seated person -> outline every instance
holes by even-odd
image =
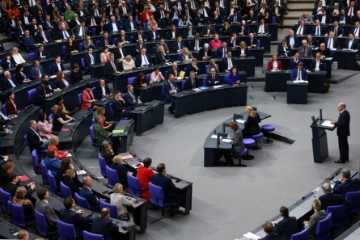
[[[25,59],[23,57],[19,51],[20,50],[16,47],[13,47],[11,53],[11,58],[13,65],[14,63],[16,67],[17,65],[26,63]]]
[[[101,208],[101,213],[100,217],[97,217],[93,218],[92,223],[92,227],[91,232],[93,233],[102,235],[106,240],[109,240],[116,239],[112,236],[119,231],[118,227],[119,226],[113,223],[113,222],[110,218],[110,210],[107,208],[103,208],[102,210]]]
[[[110,196],[110,204],[114,205],[117,207],[118,215],[120,220],[128,221],[132,218],[128,212],[126,207],[132,205],[132,202],[127,199],[124,194],[123,187],[121,183],[116,183],[113,188],[113,192],[114,191]]]
[[[106,121],[105,114],[105,109],[104,107],[101,107],[97,108],[95,112],[95,116],[98,116],[99,118],[99,123],[103,129],[107,130],[108,131],[112,131],[114,126],[113,127],[113,123],[112,121],[108,122]]]
[[[10,174],[14,172],[15,166],[13,162],[9,162],[9,161],[5,163],[0,167],[0,187],[4,189],[6,185],[10,182]]]
[[[147,83],[145,78],[145,74],[142,72],[140,72],[135,80],[134,79],[133,85],[136,89],[144,87],[142,88],[146,88],[147,87]]]
[[[71,121],[75,120],[75,119],[65,114],[61,105],[60,107],[58,107],[56,112],[54,112],[53,127],[53,131],[57,132],[61,131],[62,126],[66,124],[71,122]]]
[[[27,222],[34,219],[34,205],[31,201],[31,200],[26,197],[27,193],[26,188],[22,186],[21,186],[16,189],[15,197],[14,195],[12,203],[20,205],[24,208],[23,209],[25,217],[25,221]]]
[[[51,136],[50,141],[50,143],[48,147],[48,151],[50,150],[54,150],[55,152],[56,158],[61,159],[63,159],[67,157],[68,153],[67,151],[60,151],[57,146],[58,146],[59,142],[59,137],[54,135],[55,136]]]
[[[112,165],[114,156],[115,156],[114,153],[112,146],[108,141],[104,141],[103,143],[102,141],[102,149],[101,156],[104,158],[107,165],[108,166],[110,167]]]
[[[100,210],[99,205],[99,200],[97,196],[93,193],[91,188],[93,184],[93,180],[89,176],[85,176],[83,179],[83,187],[80,189],[79,194],[79,195],[87,200],[90,206],[92,211],[98,211]]]
[[[263,224],[263,231],[265,232],[266,236],[262,238],[259,239],[262,240],[279,240],[279,237],[277,233],[273,231],[274,229],[274,227],[272,223],[273,222],[267,221]]]
[[[31,81],[24,72],[24,66],[22,65],[17,65],[16,70],[17,68],[17,70],[15,74],[16,83],[20,85],[20,84],[27,83],[31,82]]]
[[[314,214],[310,217],[309,221],[304,221],[304,227],[307,228],[308,228],[308,235],[309,239],[314,240],[316,239],[315,235],[318,223],[318,222],[326,217],[326,212],[325,210],[321,210],[321,203],[318,199],[314,199],[312,203],[312,208],[314,212]]]
[[[204,60],[206,61],[213,58],[213,53],[211,49],[210,50],[209,45],[210,44],[206,43],[205,42],[204,47],[199,50],[198,59],[200,60]]]
[[[67,115],[72,115],[71,112],[68,111],[65,106],[63,97],[59,96],[56,100],[56,101],[52,109],[53,113],[54,111],[55,113],[60,106],[63,107],[63,112]]]
[[[62,158],[61,164],[58,170],[58,173],[56,177],[56,180],[59,185],[60,181],[63,181],[65,174],[68,169],[74,169],[74,167],[71,162],[70,158],[64,158],[63,160]],[[82,183],[78,180],[76,170],[75,173],[76,177],[72,180],[75,181],[78,187],[82,187]]]
[[[231,72],[229,76],[229,84],[231,85],[235,85],[235,84],[239,85],[240,83],[240,73],[239,73],[237,68],[235,67],[234,66],[231,70]]]
[[[319,51],[318,53],[316,53],[315,59],[312,60],[310,68],[311,71],[326,71],[325,67],[325,63],[324,62],[321,58],[321,55]]]
[[[174,82],[176,78],[172,73],[171,75],[170,73],[169,78],[164,84],[164,96],[166,100],[171,102],[171,104],[169,108],[168,109],[171,114],[174,114],[175,107],[175,103],[173,99],[174,98],[171,98],[172,95],[177,93],[178,91],[177,86],[172,82]]]
[[[114,114],[114,119],[115,121],[119,121],[124,117],[130,117],[130,114],[127,109],[125,100],[122,97],[122,93],[119,91],[115,91],[114,100],[114,102],[112,102],[112,106]]]
[[[166,170],[164,162],[157,165],[157,173],[155,173],[152,177],[152,183],[157,186],[162,187],[164,193],[165,201],[168,203],[178,203],[178,197],[176,193],[176,189],[175,186],[170,177],[166,176]],[[172,214],[173,212],[174,208],[173,210],[172,208]]]
[[[273,232],[279,235],[279,239],[281,240],[290,239],[293,234],[298,233],[298,230],[297,221],[295,217],[290,217],[288,208],[284,206],[282,206],[279,211],[282,218],[282,220],[277,223],[275,221],[271,223],[275,226],[274,227]]]
[[[343,169],[342,170],[342,176],[339,180],[335,181],[335,185],[334,186],[333,191],[335,194],[339,194],[345,197],[347,192],[358,191],[360,190],[360,180],[359,178],[353,179],[351,179],[351,171],[345,168]]]
[[[48,75],[44,75],[44,77],[41,83],[36,89],[36,96],[35,103],[40,106],[43,107],[45,107],[45,103],[46,99],[54,95],[54,90],[51,88],[50,83],[48,79]]]
[[[48,150],[47,157],[43,160],[45,165],[46,166],[48,170],[50,170],[54,177],[55,176],[58,174],[58,170],[59,170],[61,164],[61,160],[60,160],[56,158],[56,154],[55,150]]]
[[[75,63],[73,66],[73,69],[70,74],[70,80],[72,84],[78,83],[84,80],[83,79],[82,73],[81,73],[79,64]]]
[[[95,92],[94,94],[96,99],[102,99],[110,96],[111,94],[111,92],[107,84],[106,83],[104,78],[101,78],[95,88]]]
[[[6,162],[10,160],[10,157],[7,155],[0,155],[0,170],[1,168]]]
[[[96,100],[93,94],[91,88],[93,87],[89,84],[87,84],[84,90],[81,95],[81,110],[88,110],[92,108],[93,104]]]
[[[146,158],[142,161],[143,165],[139,166],[136,176],[139,180],[141,187],[142,198],[149,200],[150,198],[150,194],[148,184],[152,179],[153,174],[154,176],[154,171],[151,169],[150,168],[152,161],[152,159],[150,158]]]
[[[135,62],[132,57],[131,55],[127,55],[123,61],[122,63],[123,67],[124,72],[125,71],[127,70],[131,70],[135,68],[136,68],[135,63]]]
[[[92,218],[83,216],[84,211],[80,209],[81,210],[76,210],[76,205],[74,199],[71,197],[69,197],[64,199],[63,203],[65,208],[60,210],[59,215],[59,219],[64,222],[69,224],[73,224],[75,228],[77,238],[81,237],[82,235],[82,231],[85,230],[89,230],[90,226],[92,222]]]
[[[307,80],[307,74],[305,69],[303,69],[303,64],[304,63],[300,62],[297,67],[297,69],[293,69],[291,73],[291,80],[295,81],[296,80],[298,81],[303,80]]]
[[[48,227],[48,233],[51,232],[56,232],[57,227],[56,226],[56,221],[58,218],[58,216],[53,209],[49,204],[48,200],[49,198],[49,193],[48,191],[44,186],[37,191],[38,200],[36,202],[36,208],[37,210],[45,215],[46,220]]]
[[[193,57],[192,53],[191,53],[187,47],[184,47],[181,54],[182,58],[182,61],[188,62],[190,63],[192,61]]]
[[[63,88],[70,86],[69,82],[65,79],[65,75],[64,72],[60,71],[56,74],[56,87],[61,89],[65,89]]]
[[[37,128],[37,124],[35,120],[31,120],[29,124],[29,128],[26,135],[27,137],[27,141],[29,142],[31,150],[32,149],[36,149],[38,152],[38,154],[40,157],[41,149],[45,149],[47,148],[49,144],[49,140],[45,139],[42,138],[36,130]]]
[[[213,66],[211,69],[210,67],[210,72],[207,77],[208,85],[208,86],[221,85],[222,85],[222,81],[219,74],[217,73],[215,68]]]
[[[248,49],[246,44],[245,41],[241,41],[243,42],[240,42],[239,49],[240,57],[246,57],[248,54]]]
[[[349,211],[351,208],[351,204],[347,200],[346,201],[342,195],[333,193],[332,190],[330,183],[325,182],[322,186],[322,190],[323,188],[324,195],[320,196],[319,199],[321,203],[321,209],[325,210],[326,211],[328,206],[344,205],[348,207]]]
[[[70,188],[72,195],[74,195],[74,193],[78,193],[79,191],[79,186],[75,180],[76,174],[75,170],[70,168],[71,169],[67,169],[64,175],[62,180],[63,184]]]
[[[10,92],[7,93],[7,97],[6,106],[7,115],[10,117],[14,117],[18,115],[20,111],[17,106],[15,102],[15,93],[10,91]]]
[[[244,129],[242,130],[244,139],[245,138],[248,138],[255,134],[258,134],[261,130],[259,124],[261,121],[261,120],[258,114],[253,109],[251,106],[246,106],[245,109],[248,115],[247,119],[244,124]]]
[[[278,60],[278,58],[276,54],[272,56],[272,61],[271,59],[268,63],[268,71],[275,71],[282,70],[282,64],[280,60]]]
[[[98,143],[103,143],[101,142],[107,141],[111,144],[113,144],[111,137],[112,133],[105,130],[101,125],[102,118],[99,116],[95,116],[94,119],[95,119],[94,132],[95,138]]]
[[[37,125],[39,133],[40,136],[45,139],[50,140],[50,138],[52,137],[52,133],[53,123],[52,125],[53,120],[51,119],[47,120],[47,116],[45,112],[40,112],[39,115],[39,120]]]
[[[123,96],[124,99],[127,107],[131,109],[135,107],[137,105],[142,103],[140,99],[138,97],[134,92],[133,86],[128,84],[127,89],[128,90]]]
[[[19,179],[17,175],[13,172],[9,174],[9,181],[6,185],[4,189],[6,192],[10,193],[11,197],[13,197],[16,195],[16,191],[19,186]],[[33,202],[35,202],[35,199],[31,196],[36,186],[34,182],[32,182],[23,187],[27,188],[26,189],[26,197]]]
[[[16,82],[13,81],[11,75],[12,74],[8,71],[5,71],[3,77],[1,78],[0,85],[0,90],[3,91],[13,88],[15,88],[17,86]]]
[[[122,161],[122,157],[119,155],[118,155],[113,158],[113,162],[111,166],[111,168],[117,171],[119,180],[122,185],[126,187],[128,186],[127,179],[128,170],[125,166]]]
[[[169,55],[165,52],[164,47],[165,46],[159,45],[158,45],[156,53],[156,59],[158,64],[160,64],[165,63],[169,61]]]
[[[185,83],[185,89],[183,90],[190,90],[196,88],[197,88],[198,83],[196,81],[196,75],[194,71],[190,71],[189,77],[186,78]]]

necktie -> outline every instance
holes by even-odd
[[[328,46],[329,49],[332,48],[332,39],[330,38],[329,37]]]
[[[40,79],[41,75],[40,68],[38,66],[37,69],[38,76]]]
[[[226,51],[224,47],[223,49],[223,58],[227,57],[226,56]]]
[[[334,35],[337,36],[337,27],[335,27],[334,31]]]
[[[85,31],[84,27],[80,27],[82,28],[82,37],[85,37]]]
[[[95,9],[95,16],[99,16],[99,12],[98,9]]]
[[[302,80],[301,71],[298,71],[298,80]]]
[[[15,87],[16,86],[12,80],[10,79],[8,79],[10,84],[11,84],[12,87]]]
[[[350,19],[352,17],[353,13],[353,7],[350,7],[350,15],[349,13]]]
[[[317,36],[321,35],[320,34],[320,28],[321,27],[317,26],[316,33]]]
[[[133,94],[129,92],[131,97],[132,97],[133,102],[135,103],[136,101],[136,99]]]
[[[117,72],[117,70],[116,66],[112,60],[111,63],[111,64],[115,72]]]

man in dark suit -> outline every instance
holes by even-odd
[[[29,30],[25,30],[24,36],[22,40],[23,40],[23,45],[27,48],[31,50],[34,50],[35,48],[35,41],[33,37],[32,35],[31,37]]]
[[[16,87],[16,82],[12,80],[11,75],[12,74],[8,71],[5,71],[4,76],[1,80],[0,86],[0,90],[3,91]]]
[[[349,211],[351,209],[351,205],[348,201],[344,199],[344,197],[338,194],[334,194],[332,191],[332,188],[330,184],[330,183],[325,182],[322,186],[322,190],[323,188],[324,195],[320,196],[319,199],[321,203],[321,209],[326,210],[328,206],[344,205],[348,207]]]
[[[62,62],[61,63],[61,58],[60,56],[56,56],[55,60],[50,66],[50,70],[51,68],[50,74],[55,75],[60,71],[64,71],[65,69],[65,68]]]
[[[87,34],[88,36],[89,31],[87,26],[84,24],[86,24],[85,19],[82,19],[81,21],[81,25],[79,25],[75,26],[73,30],[72,29],[73,35],[77,38],[85,38]]]
[[[210,72],[207,77],[208,86],[221,85],[222,83],[221,79],[218,73],[217,73],[215,68],[213,66],[210,70]]]
[[[194,71],[190,71],[190,76],[186,78],[185,87],[184,91],[185,90],[189,90],[199,87],[196,85],[198,85],[196,81],[196,75]]]
[[[298,230],[297,221],[295,217],[290,217],[289,214],[288,208],[284,206],[282,206],[279,211],[280,211],[280,215],[282,216],[282,220],[277,223],[275,222],[271,222],[274,226],[273,232],[279,235],[279,240],[287,240],[291,238],[292,234],[294,234],[298,232]]]
[[[329,34],[331,31],[334,32],[334,36],[337,37],[342,37],[344,33],[344,29],[340,26],[339,27],[339,23],[336,19],[333,23],[334,24],[330,27]]]
[[[353,37],[355,36],[351,33],[349,33],[348,38],[347,40],[346,38],[343,48],[348,49],[358,49],[358,40]]]
[[[171,114],[175,113],[174,112],[175,107],[175,103],[173,99],[174,98],[171,98],[172,95],[177,93],[178,91],[177,87],[176,86],[173,82],[174,82],[176,78],[175,77],[173,74],[169,74],[169,78],[164,83],[164,96],[166,100],[166,101],[171,103],[170,107],[168,109]]]
[[[122,62],[125,58],[127,56],[127,52],[126,51],[123,47],[123,43],[122,42],[118,42],[117,47],[114,52],[115,58],[115,59],[119,61],[117,62]]]
[[[93,54],[93,49],[91,46],[88,50],[88,52],[89,53],[85,54],[85,59],[86,67],[93,65],[96,63],[95,56]]]
[[[319,52],[321,55],[322,60],[323,58],[327,58],[332,56],[330,49],[327,48],[325,43],[321,43],[319,49],[316,51]]]
[[[48,202],[49,197],[49,193],[47,189],[45,188],[41,188],[37,191],[37,195],[39,199],[39,200],[36,201],[36,209],[40,212],[44,214],[47,221],[48,228],[48,232],[51,232],[56,231],[56,221],[58,218],[57,214],[55,212],[50,206]]]
[[[110,89],[109,88],[106,83],[104,78],[101,78],[95,88],[95,92],[94,95],[96,99],[101,99],[105,97],[109,97],[111,93]]]
[[[223,59],[223,68],[224,68],[226,72],[228,72],[233,68],[234,64],[234,59],[232,57],[232,53],[233,52],[229,51],[228,50],[226,58]]]
[[[169,55],[167,54],[166,53],[163,46],[159,45],[158,47],[155,56],[156,54],[156,59],[158,64],[165,63],[169,60]]]
[[[105,65],[104,70],[106,75],[109,75],[110,74],[119,72],[119,68],[118,68],[116,63],[115,60],[114,55],[115,54],[111,53],[109,55],[109,61],[105,63]]]
[[[293,48],[295,48],[299,46],[299,41],[297,37],[295,35],[293,30],[289,30],[289,35],[285,37],[287,44],[288,47],[292,49]]]
[[[79,195],[87,200],[90,206],[92,211],[99,211],[99,200],[95,194],[93,193],[91,188],[93,184],[93,180],[88,176],[87,176],[83,178],[83,187],[80,189],[79,194]]]
[[[131,109],[135,107],[136,105],[141,104],[141,102],[137,95],[134,92],[133,86],[132,85],[128,85],[127,88],[128,91],[125,94],[124,92],[123,98],[125,101],[127,107]]]
[[[138,28],[137,24],[134,20],[132,15],[130,15],[127,22],[125,23],[125,27],[124,27],[127,32],[134,31],[136,31]]]
[[[157,186],[162,187],[164,193],[165,201],[168,203],[178,203],[178,195],[177,197],[175,186],[170,177],[166,176],[166,168],[164,163],[159,163],[156,170],[158,172],[152,176],[152,183]]]
[[[301,61],[297,66],[297,68],[292,70],[291,75],[291,80],[295,81],[296,80],[307,80],[307,74],[304,68],[303,69],[303,64]]]
[[[30,68],[30,78],[33,79],[37,79],[42,78],[42,76],[46,74],[43,68],[40,64],[39,60],[35,60],[33,64],[33,67]]]
[[[322,24],[321,26],[321,22],[317,19],[316,21],[315,19],[315,26],[313,28],[313,35],[316,36],[323,36],[324,34],[324,28]]]
[[[205,61],[213,58],[213,53],[211,49],[209,48],[209,44],[207,43],[205,43],[203,49],[202,47],[199,51],[198,58],[200,60],[205,60]]]
[[[171,27],[170,31],[168,33],[168,39],[178,39],[176,38],[180,36],[179,29],[178,31],[175,24],[172,24]]]
[[[310,70],[313,71],[326,71],[325,64],[324,62],[321,58],[321,54],[318,52],[316,55],[315,59],[313,60],[312,61],[310,66]]]
[[[45,102],[46,98],[51,97],[53,94],[53,90],[49,88],[50,84],[49,81],[45,81],[43,80],[40,85],[36,88],[36,96],[35,103],[40,106],[43,106]],[[44,79],[44,76],[43,77]]]
[[[92,222],[92,228],[91,232],[93,233],[102,235],[104,238],[104,240],[111,240],[115,239],[115,238],[114,234],[119,231],[118,226],[111,221],[110,216],[110,211],[108,208],[105,208],[101,209],[101,216],[99,217],[95,217]]]
[[[297,69],[297,67],[300,62],[302,62],[301,58],[300,60],[300,55],[297,51],[294,55],[294,56],[290,61],[289,68],[292,69]]]
[[[151,31],[148,32],[147,40],[150,41],[154,41],[154,42],[158,40],[160,37],[160,36],[156,30],[156,29],[153,25],[151,28]]]
[[[104,31],[103,34],[103,36],[100,41],[100,46],[102,47],[109,46],[109,47],[113,45],[113,42],[111,38],[109,37],[108,32]]]
[[[59,215],[60,220],[64,222],[69,224],[73,224],[75,228],[77,237],[81,237],[82,235],[82,231],[85,230],[89,230],[92,220],[91,218],[82,216],[83,212],[83,210],[77,210],[75,209],[76,205],[74,199],[71,197],[69,197],[64,199],[63,203],[65,208],[60,210]]]
[[[338,42],[334,35],[334,32],[330,31],[329,34],[329,35],[326,41],[325,42],[326,45],[328,49],[332,50],[336,50],[338,47]]]
[[[31,149],[37,149],[39,154],[41,151],[41,149],[47,148],[47,147],[49,144],[49,140],[43,139],[38,133],[36,129],[37,129],[37,125],[36,121],[32,120],[29,123],[29,129],[27,130],[26,137],[30,145]]]
[[[340,113],[338,120],[332,121],[332,122],[337,128],[338,141],[340,153],[340,159],[334,162],[339,163],[344,163],[349,160],[349,153],[348,136],[350,136],[350,115],[348,111],[346,109],[346,104],[342,102],[341,102],[337,105],[337,109]]]
[[[335,185],[333,189],[333,191],[335,194],[339,194],[345,197],[347,192],[359,191],[360,189],[360,180],[359,178],[353,179],[351,179],[351,173],[349,169],[343,168],[342,171],[342,176],[339,180],[335,181]]]
[[[151,61],[149,57],[148,57],[146,53],[146,49],[144,46],[141,50],[141,54],[138,55],[135,62],[136,62],[136,67],[145,67],[151,65]]]
[[[35,38],[37,43],[47,43],[52,41],[50,36],[47,31],[44,30],[42,25],[40,25],[38,26],[38,30],[35,34]]]
[[[130,115],[127,109],[125,100],[122,97],[122,93],[119,91],[115,91],[114,98],[114,102],[112,102],[112,109],[113,107],[115,121],[120,121],[122,117],[126,117]]]
[[[266,236],[260,239],[263,240],[272,240],[279,239],[279,238],[278,234],[274,232],[274,226],[272,222],[268,221],[266,221],[263,225],[263,231],[265,232]]]
[[[40,61],[46,59],[49,55],[47,51],[46,52],[45,48],[43,44],[41,45],[40,45],[38,49],[36,49],[35,53],[34,60],[38,60]]]

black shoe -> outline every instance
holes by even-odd
[[[339,160],[333,162],[340,164],[343,163],[345,163],[345,161],[343,161],[339,159]]]

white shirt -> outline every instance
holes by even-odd
[[[12,56],[16,64],[21,64],[26,62],[25,60],[20,53],[16,53],[18,54],[12,55]]]
[[[61,66],[60,62],[59,64],[58,62],[57,65],[58,71],[62,71]]]
[[[108,95],[106,94],[106,90],[105,86],[101,86],[102,91],[102,95],[104,96]]]
[[[112,32],[118,32],[118,29],[116,23],[112,23],[112,30],[113,28]]]
[[[273,61],[273,69],[276,70],[278,69],[278,65],[277,61]]]
[[[259,28],[258,33],[262,34],[265,33],[264,25],[260,25]]]
[[[142,66],[147,66],[149,63],[147,58],[146,55],[142,55],[141,67]]]
[[[296,35],[297,34],[298,35],[302,35],[303,34],[303,30],[304,30],[303,26],[300,25],[298,28]]]
[[[322,18],[321,22],[322,24],[326,24],[326,15],[323,15]]]
[[[320,71],[320,61],[316,61],[316,64],[315,71]]]

